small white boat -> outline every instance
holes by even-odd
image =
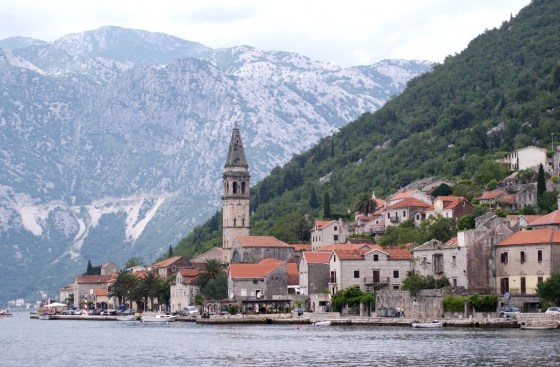
[[[177,316],[173,316],[161,313],[149,313],[145,312],[141,317],[141,321],[146,322],[172,322],[176,320]]]
[[[318,321],[320,322],[316,322],[315,321],[314,326],[329,326],[331,325],[331,321]]]
[[[54,319],[54,317],[51,313],[47,312],[41,312],[39,315],[39,320],[50,320]]]
[[[116,319],[118,321],[137,321],[137,317],[134,315],[127,315],[125,316],[117,316]]]
[[[521,330],[549,330],[556,329],[558,325],[554,324],[521,324],[520,327]]]
[[[0,309],[0,317],[9,317],[13,316],[10,310],[8,309],[9,310],[4,310]]]
[[[433,321],[431,322],[413,323],[412,322],[412,327],[415,328],[441,328],[443,325],[443,323],[438,321]]]

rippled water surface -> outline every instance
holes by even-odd
[[[22,313],[10,318],[0,319],[0,366],[157,366],[415,366],[560,366],[560,330],[536,331],[523,331],[511,329],[445,328],[437,330],[398,327],[342,326],[318,327],[304,325],[298,330],[296,326],[260,325],[205,326],[182,322],[166,324],[145,324],[138,322],[42,320],[32,320]]]

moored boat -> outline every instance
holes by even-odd
[[[413,323],[412,322],[412,327],[415,328],[441,328],[443,325],[443,323],[438,321],[435,321],[435,320],[431,322]]]
[[[137,321],[137,317],[134,315],[127,315],[125,316],[117,316],[116,319],[118,321]]]
[[[316,322],[315,321],[314,326],[327,326],[331,325],[331,321],[318,321],[320,322]]]
[[[9,317],[13,316],[10,310],[9,309],[5,310],[0,309],[0,317]]]
[[[521,324],[520,327],[521,330],[549,330],[556,329],[558,325],[554,324]]]
[[[54,319],[54,318],[53,314],[50,311],[46,310],[42,310],[44,311],[40,311],[39,316],[39,320],[50,320]]]
[[[172,322],[176,320],[177,316],[173,316],[162,313],[150,313],[146,312],[141,316],[141,321],[146,322]]]

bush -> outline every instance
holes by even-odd
[[[481,297],[475,294],[469,297],[469,302],[474,308],[476,312],[495,312],[497,305],[498,297],[493,295],[488,295]]]
[[[451,296],[453,295],[446,297],[442,302],[443,309],[444,311],[453,312],[460,312],[464,311],[464,302],[467,298],[468,297],[458,296]]]

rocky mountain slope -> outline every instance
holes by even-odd
[[[34,41],[0,42],[7,47],[0,50],[0,198],[0,278],[11,280],[0,285],[0,303],[10,298],[32,295],[41,288],[51,294],[85,269],[88,258],[95,265],[110,260],[121,265],[131,256],[139,255],[149,262],[220,207],[221,170],[234,120],[240,122],[254,183],[262,178],[275,166],[283,163],[364,112],[376,110],[392,95],[401,91],[409,78],[429,70],[431,63],[423,61],[386,60],[374,65],[345,68],[317,61],[293,53],[260,51],[246,46],[215,50],[168,35],[104,26],[97,30],[66,36],[49,43]]]

